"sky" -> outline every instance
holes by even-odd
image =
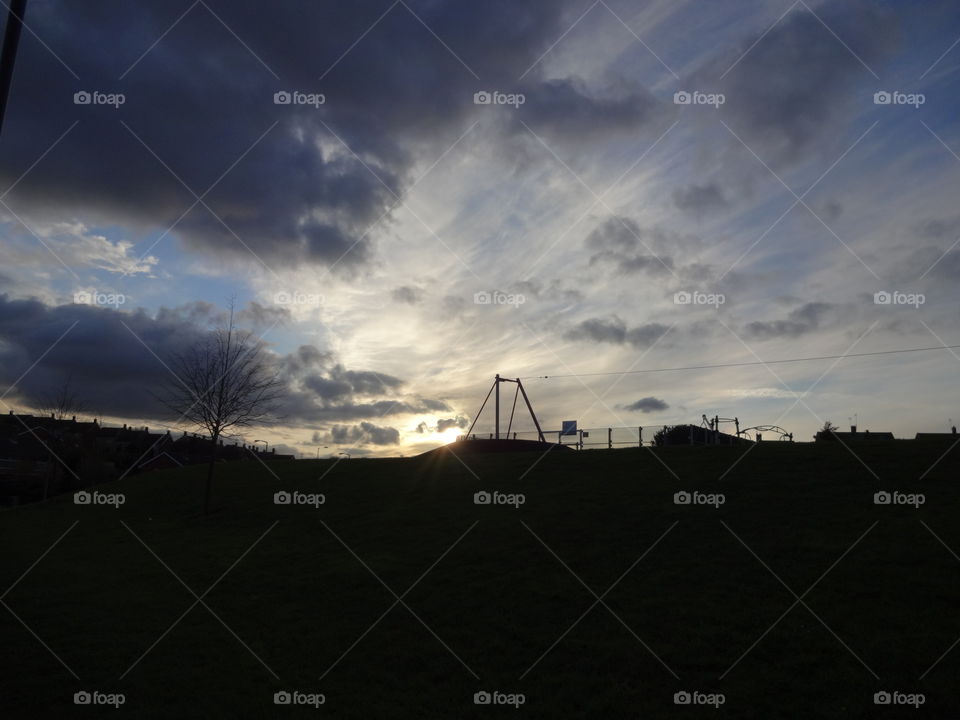
[[[157,428],[178,427],[154,392],[171,380],[169,360],[220,325],[232,299],[239,323],[259,340],[287,390],[275,423],[238,431],[237,441],[261,440],[301,456],[414,454],[452,439],[472,422],[495,374],[521,378],[545,430],[575,418],[584,429],[698,423],[702,415],[740,418],[741,427],[778,424],[806,441],[827,421],[910,437],[917,431],[944,432],[959,419],[957,349],[790,363],[768,361],[960,344],[960,212],[956,200],[960,171],[960,6],[949,0],[914,2],[827,0],[708,2],[358,0],[350,3],[30,0],[0,145],[0,411],[28,411],[69,378],[90,415]],[[736,363],[753,365],[644,373],[629,371]],[[492,429],[488,410],[474,430]],[[533,425],[518,413],[520,432]]]

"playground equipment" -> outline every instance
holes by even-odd
[[[500,384],[505,382],[516,383],[516,389],[505,438],[509,439],[518,398],[521,393],[537,431],[540,442],[546,442],[544,435],[534,411],[520,379],[503,378],[497,373],[493,384],[465,435],[460,438],[469,438],[476,423],[483,411],[492,393],[495,395],[495,431],[492,439],[501,440],[500,425]]]
[[[753,431],[755,434],[755,439],[758,443],[762,441],[763,433],[772,433],[778,435],[778,440],[793,442],[793,433],[779,426],[773,425],[759,425],[741,429],[738,417],[730,418],[724,418],[717,416],[709,418],[703,413],[701,426],[715,432],[719,432],[719,427],[721,423],[734,423],[736,437],[747,436]]]

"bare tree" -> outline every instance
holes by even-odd
[[[60,386],[55,390],[40,399],[37,409],[45,416],[51,416],[58,420],[68,419],[84,411],[84,405],[77,393],[73,388],[72,377],[68,372],[64,377]]]
[[[172,356],[171,368],[176,377],[165,386],[159,398],[167,408],[176,413],[180,419],[201,429],[209,436],[211,443],[204,499],[204,514],[209,513],[212,493],[212,484],[218,444],[229,429],[263,422],[272,414],[283,392],[283,383],[271,368],[262,343],[248,332],[235,328],[234,310],[232,302],[227,324],[213,332],[186,352]]]

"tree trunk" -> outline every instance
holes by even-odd
[[[214,435],[212,439],[205,490],[204,499],[204,515],[209,514],[212,494],[212,486],[217,445],[218,440],[218,436]]]

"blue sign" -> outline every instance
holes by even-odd
[[[561,435],[575,435],[577,431],[577,420],[566,420],[562,422]]]

